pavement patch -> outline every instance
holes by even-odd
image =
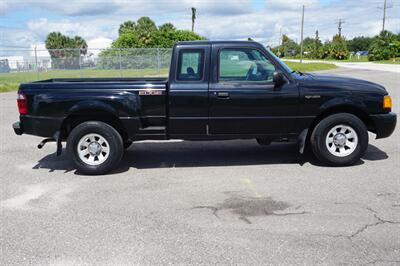
[[[26,186],[23,193],[11,198],[4,200],[0,202],[0,208],[19,210],[31,210],[38,209],[42,210],[47,209],[54,209],[58,207],[65,202],[69,200],[67,195],[73,191],[73,187],[69,185],[67,186],[63,185],[62,189],[59,185],[52,184],[48,185],[32,185]]]
[[[249,224],[252,223],[249,217],[262,216],[280,216],[297,215],[306,214],[306,211],[286,212],[281,212],[293,206],[287,202],[281,201],[277,201],[269,197],[262,197],[258,196],[254,197],[246,197],[238,195],[232,195],[227,199],[222,202],[216,206],[196,206],[192,209],[210,209],[215,217],[220,218],[219,211],[226,210],[230,211],[233,214],[237,215],[239,219]],[[296,210],[300,209],[301,205],[294,208]]]

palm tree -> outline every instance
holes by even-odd
[[[80,50],[80,54],[84,54],[83,55],[87,53],[87,50],[88,46],[86,42],[83,38],[79,36],[75,36],[74,39],[74,48],[76,48]]]
[[[191,8],[192,14],[192,32],[194,32],[194,26],[196,18],[196,13],[197,9],[194,7]]]
[[[133,21],[130,20],[126,21],[121,24],[120,23],[119,30],[119,35],[120,35],[127,31],[134,31],[136,27],[136,23]]]

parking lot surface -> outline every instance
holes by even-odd
[[[376,140],[370,133],[370,145],[364,158],[355,166],[334,168],[321,165],[309,154],[300,155],[296,144],[279,143],[264,147],[251,140],[200,142],[179,141],[159,142],[142,142],[133,144],[126,153],[120,167],[115,173],[104,176],[83,176],[76,173],[65,154],[55,157],[55,144],[48,144],[41,151],[36,148],[41,139],[35,136],[15,136],[10,125],[18,119],[15,93],[0,93],[1,123],[0,183],[1,187],[0,204],[1,215],[0,219],[1,265],[55,265],[176,264],[307,264],[400,265],[400,131],[399,126],[389,139]],[[394,100],[394,111],[398,112],[400,104],[400,77],[397,73],[350,69],[336,69],[330,73],[366,79],[384,85]]]

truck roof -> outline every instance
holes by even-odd
[[[201,40],[199,41],[180,41],[175,44],[178,45],[205,45],[220,44],[239,45],[250,45],[248,44],[255,45],[261,45],[260,43],[253,41],[217,41],[205,40]]]

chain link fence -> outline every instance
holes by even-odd
[[[77,49],[67,49],[45,50],[34,49],[6,50],[0,50],[0,79],[8,74],[13,74],[13,76],[22,76],[29,73],[30,79],[25,81],[56,77],[103,77],[156,76],[166,76],[169,68],[172,49],[166,48],[150,48],[118,49],[109,48],[107,49],[89,49],[85,50]]]

